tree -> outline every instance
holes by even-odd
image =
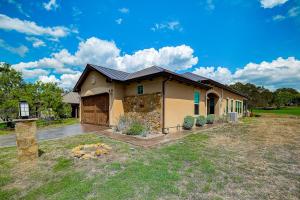
[[[277,89],[274,93],[274,102],[278,108],[281,106],[288,105],[286,104],[292,103],[293,100],[297,99],[297,98],[299,94],[295,89],[291,88],[279,88],[281,89]]]
[[[19,102],[21,99],[21,94],[25,85],[24,81],[23,81],[21,73],[14,70],[9,64],[3,63],[5,64],[0,64],[0,118],[5,121],[7,121],[10,119],[16,118],[18,115],[19,106]]]

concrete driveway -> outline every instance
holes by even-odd
[[[46,128],[38,129],[37,132],[37,137],[38,141],[63,138],[65,137],[78,135],[86,133],[89,133],[102,130],[105,129],[102,127],[91,125],[73,124],[75,125],[62,126],[64,127]],[[0,147],[16,146],[16,138],[15,134],[8,134],[10,135],[6,135],[0,136]]]

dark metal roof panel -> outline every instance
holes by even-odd
[[[194,74],[195,73],[188,72],[186,72],[182,74],[181,75],[194,81],[198,81],[197,82],[199,81],[208,80],[208,79],[202,76]]]
[[[118,80],[121,81],[126,80],[126,78],[130,73],[125,72],[113,69],[100,66],[90,64],[88,64],[92,67],[103,74],[110,78],[114,80]]]
[[[151,66],[153,67],[146,68],[142,70],[132,73],[127,76],[126,80],[128,80],[141,77],[153,74],[159,73],[164,71],[164,69],[160,67],[155,66]]]

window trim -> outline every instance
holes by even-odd
[[[194,111],[194,115],[200,115],[200,98],[201,94],[200,91],[194,91]],[[198,102],[195,101],[196,100],[195,96],[196,97],[196,93],[198,97],[197,98],[198,98]]]
[[[144,93],[144,89],[143,85],[137,85],[137,95],[143,95]],[[141,92],[142,90],[142,93],[139,93],[140,90],[138,89],[141,88],[142,88]]]

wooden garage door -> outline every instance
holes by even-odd
[[[97,95],[93,96],[85,97],[82,98],[82,123],[84,123],[100,125],[108,126],[109,124],[109,96],[106,92],[106,94]]]

